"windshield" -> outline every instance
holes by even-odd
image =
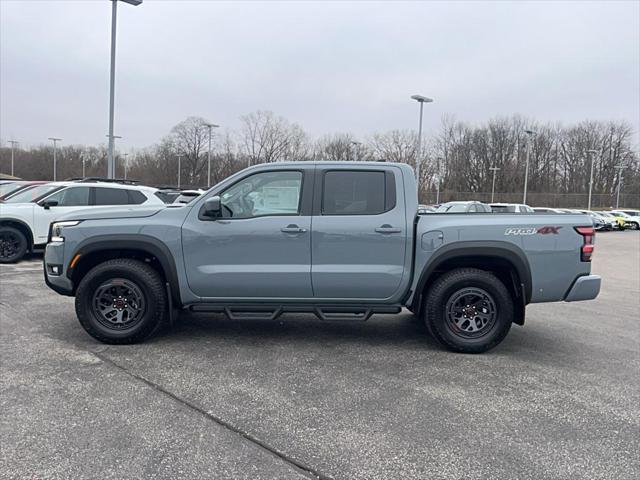
[[[614,212],[614,215],[620,217],[627,218],[630,216],[623,212]]]
[[[451,213],[465,213],[467,210],[468,205],[466,204],[444,204],[439,207],[436,211],[436,213],[444,213],[442,212]]]
[[[8,194],[22,187],[23,185],[24,184],[12,183],[8,183],[6,184],[0,184],[0,196],[3,196]]]
[[[28,188],[18,193],[10,198],[6,200],[6,203],[25,203],[34,202],[38,200],[43,196],[63,187],[59,185],[53,185],[45,184]]]

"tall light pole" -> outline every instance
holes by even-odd
[[[618,183],[617,187],[616,204],[616,209],[620,208],[619,207],[620,193],[621,189],[622,175],[622,171],[627,167],[620,165],[616,166],[613,167],[618,170]]]
[[[524,130],[527,135],[527,144],[526,159],[525,176],[524,185],[523,204],[526,204],[527,199],[528,179],[529,168],[530,160],[531,138],[537,133],[531,130]]]
[[[131,5],[136,6],[140,5],[143,0],[111,0],[112,4],[111,42],[110,71],[110,87],[109,120],[109,138],[107,164],[107,178],[115,178],[114,137],[114,111],[115,89],[115,67],[116,45],[117,5],[118,1],[122,1]]]
[[[355,161],[358,161],[358,153],[359,145],[362,145],[362,142],[354,141],[352,141],[350,142],[353,147],[352,151],[352,155]]]
[[[495,184],[496,178],[496,173],[501,169],[497,167],[490,167],[489,170],[493,171],[492,189],[491,194],[491,203],[495,202],[494,201]]]
[[[416,161],[416,178],[418,185],[418,194],[420,191],[419,185],[420,179],[420,172],[422,149],[422,135],[423,113],[423,109],[424,103],[429,103],[433,102],[433,99],[420,95],[412,95],[410,98],[419,102],[420,106],[419,127],[417,142],[416,153],[417,156]]]
[[[181,159],[183,155],[182,154],[178,154],[177,156],[178,160],[177,182],[177,186],[179,190],[181,183]]]
[[[594,163],[594,159],[593,155],[599,153],[599,151],[594,149],[590,149],[588,150],[587,151],[587,157],[591,159],[590,168],[590,178],[589,183],[588,202],[588,206],[587,210],[591,210],[592,190],[593,179]]]
[[[53,181],[56,181],[57,173],[57,142],[62,140],[61,138],[49,137],[48,139],[52,141],[53,141]]]
[[[436,160],[437,160],[436,171],[436,204],[439,204],[440,191],[441,173],[441,161],[444,159],[441,157],[437,157]]]
[[[207,174],[207,188],[211,187],[210,186],[211,174],[211,152],[212,134],[212,130],[213,128],[217,128],[220,126],[216,124],[205,124],[205,126],[209,129],[208,150],[207,158],[208,163]]]
[[[108,178],[112,178],[111,179],[115,178],[116,172],[115,158],[114,154],[115,144],[115,139],[122,139],[122,136],[115,135],[111,134],[106,135],[109,139],[109,143],[108,162]],[[109,155],[111,155],[111,160],[109,160]]]
[[[125,153],[123,154],[124,160],[124,178],[126,181],[127,177],[128,161],[128,157],[129,153]]]
[[[82,178],[85,178],[86,175],[85,174],[86,156],[84,151],[80,154],[82,165]]]
[[[14,149],[16,144],[18,144],[18,142],[13,140],[8,141],[11,145],[11,176],[14,176]]]

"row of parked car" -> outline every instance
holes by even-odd
[[[134,207],[172,204],[179,205],[188,203],[201,194],[203,190],[182,190],[174,188],[158,188],[142,185],[134,181],[106,179],[90,177],[58,182],[30,181],[0,181],[0,263],[9,263],[18,261],[28,253],[45,246],[48,238],[50,224],[60,216],[75,210],[100,207],[127,206]]]
[[[605,211],[540,207],[531,207],[525,204],[505,203],[493,203],[489,204],[477,201],[453,201],[438,205],[429,206],[425,205],[419,205],[419,213],[423,214],[436,213],[531,213],[574,214],[584,214],[590,216],[595,229],[601,231],[621,230],[630,229],[640,230],[640,210],[628,209]]]

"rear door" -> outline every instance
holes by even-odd
[[[400,170],[390,167],[382,167],[378,170],[360,169],[347,166],[317,167],[314,195],[314,210],[312,240],[312,278],[314,297],[324,299],[383,299],[391,297],[398,291],[403,277],[407,244],[407,236],[412,234],[406,220],[404,198],[397,193],[404,192]]]

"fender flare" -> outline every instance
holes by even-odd
[[[81,254],[85,258],[91,254],[102,251],[115,250],[138,250],[146,252],[156,258],[160,264],[164,272],[169,288],[173,302],[178,305],[182,305],[177,270],[173,257],[168,247],[160,240],[151,236],[136,234],[114,234],[110,235],[100,235],[89,238],[79,244],[74,253],[74,254]],[[74,269],[68,269],[66,273],[67,277],[71,280]]]
[[[450,245],[446,245],[437,250],[425,265],[420,275],[413,300],[413,307],[419,310],[422,293],[430,276],[445,262],[456,258],[469,257],[486,257],[499,258],[506,261],[513,266],[518,275],[522,287],[517,285],[517,292],[523,291],[524,297],[524,306],[530,302],[532,294],[532,283],[530,266],[524,251],[510,242],[498,241],[461,241]]]
[[[34,240],[34,235],[33,231],[29,225],[23,220],[11,217],[2,217],[0,220],[0,225],[6,222],[9,223],[14,223],[18,224],[24,228],[27,232],[27,241],[29,242],[28,249],[29,251],[33,250]]]

